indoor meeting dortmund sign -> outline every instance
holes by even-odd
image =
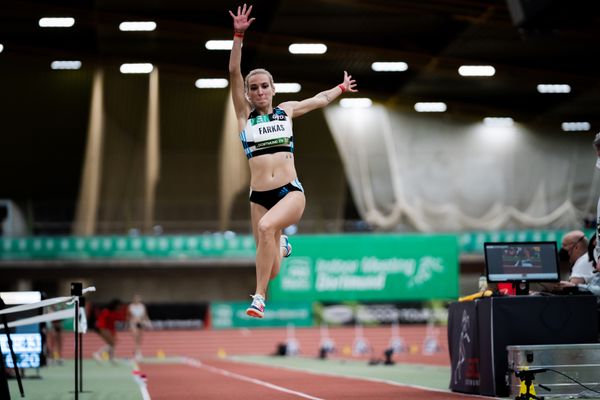
[[[372,300],[416,300],[458,298],[458,245],[455,235],[367,235],[328,235],[294,236],[291,240],[294,247],[293,255],[282,263],[280,274],[270,285],[270,295],[272,299],[283,300],[325,301]]]

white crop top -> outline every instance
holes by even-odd
[[[132,317],[139,319],[140,319],[145,315],[146,311],[145,306],[139,303],[135,304],[133,303],[129,305],[129,311]]]

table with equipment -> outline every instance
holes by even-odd
[[[540,345],[598,343],[598,308],[596,296],[584,295],[545,296],[539,295],[520,296],[489,297],[470,301],[452,303],[449,308],[448,327],[448,340],[451,364],[450,389],[454,391],[502,397],[509,396],[507,345]]]

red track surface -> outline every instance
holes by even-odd
[[[222,360],[211,360],[194,366],[145,364],[142,368],[149,378],[148,387],[153,400],[232,399],[279,399],[283,400],[304,398],[316,400],[325,399],[427,399],[431,400],[472,398],[472,396],[426,390],[358,379],[326,376],[263,366],[258,367],[251,365]]]
[[[184,400],[189,399],[358,399],[464,399],[473,397],[454,393],[446,393],[358,379],[326,376],[271,367],[257,366],[217,358],[216,356],[253,354],[266,355],[274,353],[279,343],[286,341],[289,332],[285,329],[256,329],[173,331],[145,331],[142,349],[145,357],[187,357],[191,362],[187,364],[171,363],[141,363],[141,369],[148,377],[148,387],[152,399]],[[394,358],[399,362],[449,366],[446,329],[442,327],[430,331],[424,326],[401,326],[398,332],[411,350]],[[383,350],[390,346],[391,329],[387,327],[365,328],[362,335],[371,345],[374,353],[360,356],[358,358],[382,357]],[[293,333],[301,348],[301,354],[313,357],[317,355],[321,338],[319,328],[297,328]],[[355,336],[355,328],[329,328],[329,336],[335,343],[339,356],[354,357],[341,351],[351,349]],[[118,333],[117,357],[130,357],[133,353],[133,340],[127,331]],[[88,357],[103,344],[96,333],[90,333],[84,336],[84,356]],[[439,351],[425,356],[422,351],[424,339],[429,334],[433,334],[439,345]],[[66,358],[72,358],[72,335],[65,335]]]
[[[196,358],[211,358],[220,355],[244,355],[249,354],[266,355],[274,353],[278,343],[285,342],[287,337],[287,329],[251,329],[172,331],[145,331],[142,350],[146,357],[156,357],[158,353],[167,356],[184,356]],[[441,350],[430,355],[423,355],[423,342],[428,332],[426,327],[422,325],[416,326],[412,325],[399,327],[399,334],[411,350],[399,355],[395,360],[401,362],[449,366],[446,327],[439,327],[434,331]],[[364,327],[363,334],[373,349],[373,356],[381,358],[384,350],[389,347],[391,332],[390,327]],[[317,356],[321,337],[319,328],[296,328],[294,335],[300,346],[302,355]],[[329,328],[329,336],[333,339],[338,350],[337,356],[341,356],[344,348],[351,348],[355,337],[355,328]],[[116,357],[127,358],[133,356],[133,342],[128,330],[117,334]],[[91,353],[102,346],[101,338],[93,332],[84,335],[84,357],[91,357]],[[72,335],[65,335],[65,358],[73,358]],[[365,355],[360,358],[370,358],[372,355]]]

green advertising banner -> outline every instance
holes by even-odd
[[[251,302],[215,302],[210,304],[212,327],[219,329],[224,328],[255,327],[277,327],[286,326],[291,323],[296,327],[308,327],[313,326],[313,317],[312,304],[309,302],[286,302],[268,301],[265,312],[264,318],[260,319],[254,318],[247,316],[245,312]]]
[[[283,261],[279,276],[270,283],[270,298],[276,300],[328,301],[416,300],[457,298],[458,294],[458,247],[455,235],[395,235],[365,234],[363,235],[326,235],[294,236],[292,240],[294,251],[293,256]]]
[[[253,260],[255,255],[255,243],[252,235],[238,235],[230,232],[199,235],[130,236],[94,236],[88,237],[66,236],[5,237],[0,239],[0,260],[74,260],[97,259],[196,259],[209,258]],[[401,241],[408,240],[407,244],[395,242],[395,246],[405,248],[410,246],[411,237],[421,236],[429,241],[438,239],[445,243],[451,237],[457,244],[460,253],[482,254],[484,242],[543,241],[555,241],[560,242],[567,231],[559,230],[521,230],[519,231],[490,231],[455,233],[431,235],[427,234],[399,235],[394,236]],[[320,241],[323,237],[339,238],[345,235],[317,235]],[[590,238],[594,230],[585,230],[586,236]]]
[[[61,237],[44,237],[0,238],[0,259],[43,259],[48,260],[63,259],[84,259],[97,258],[120,259],[162,258],[179,259],[210,258],[239,258],[254,259],[255,245],[252,235],[241,235],[217,233],[216,234],[177,236],[141,236],[137,237],[119,236],[104,236],[82,237],[69,236]]]
[[[483,253],[483,244],[486,242],[515,242],[548,241],[554,241],[558,243],[559,247],[563,236],[570,231],[567,230],[521,230],[517,231],[492,231],[470,232],[461,233],[457,234],[458,243],[461,253]],[[593,230],[588,229],[583,231],[588,239],[595,232]]]

